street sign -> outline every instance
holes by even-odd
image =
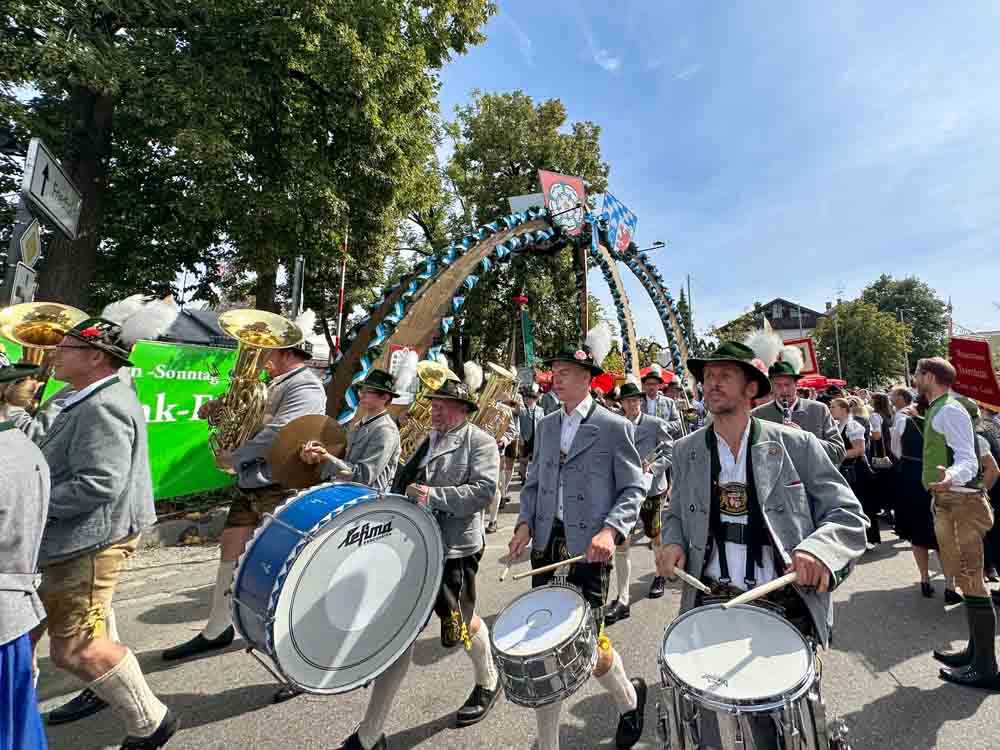
[[[31,223],[19,238],[19,242],[21,253],[21,261],[32,269],[41,255],[40,223],[34,219]]]
[[[36,287],[35,281],[36,273],[32,268],[23,263],[19,262],[15,271],[11,301],[12,305],[33,301]]]
[[[29,143],[22,188],[22,192],[36,209],[67,237],[72,240],[76,239],[82,204],[82,194],[73,183],[59,162],[47,149],[40,139],[32,138]]]

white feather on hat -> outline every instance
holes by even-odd
[[[796,374],[800,374],[805,364],[803,352],[799,347],[790,345],[782,348],[778,356],[778,360],[786,363],[790,365]]]
[[[303,333],[305,339],[309,339],[314,333],[317,317],[315,312],[311,308],[303,311],[300,315],[295,318],[294,323]]]
[[[446,355],[442,352],[438,352],[434,358],[434,362],[435,361],[446,368],[450,369],[449,361]]]
[[[471,391],[476,392],[482,386],[483,380],[483,368],[473,361],[468,361],[463,365],[464,377],[464,383]]]
[[[130,349],[139,339],[150,340],[156,340],[165,333],[173,325],[180,313],[180,309],[171,297],[163,300],[154,300],[145,305],[125,320],[122,324],[121,339],[125,346]]]
[[[765,366],[765,372],[769,368],[777,361],[784,344],[780,336],[772,332],[759,330],[752,333],[745,339],[744,343],[753,350],[757,358],[761,360]]]
[[[609,326],[606,321],[601,321],[596,325],[587,334],[585,343],[589,349],[594,363],[599,367],[611,351],[612,343],[612,333]]]
[[[110,303],[102,310],[101,317],[111,321],[119,325],[123,325],[125,321],[136,313],[146,305],[153,298],[142,294],[134,294],[122,300]]]

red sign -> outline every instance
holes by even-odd
[[[578,236],[582,231],[586,206],[585,187],[582,178],[540,170],[538,174],[546,208],[552,217],[552,221],[570,236]]]
[[[949,343],[949,360],[956,369],[957,377],[952,390],[973,399],[992,410],[1000,411],[1000,384],[995,373],[988,341],[981,339],[959,338],[952,337]]]
[[[814,341],[810,338],[788,340],[783,343],[787,346],[795,346],[799,348],[802,353],[804,363],[800,374],[805,376],[819,374],[818,362],[816,355]]]

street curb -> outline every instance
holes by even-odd
[[[140,546],[144,549],[174,546],[180,545],[183,538],[197,536],[203,541],[214,541],[221,535],[228,511],[228,507],[222,507],[200,514],[198,520],[187,518],[172,519],[161,522],[143,532]]]

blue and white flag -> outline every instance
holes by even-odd
[[[609,192],[604,192],[604,199],[603,212],[608,224],[609,250],[614,254],[621,255],[626,252],[635,235],[637,220],[637,216]]]

